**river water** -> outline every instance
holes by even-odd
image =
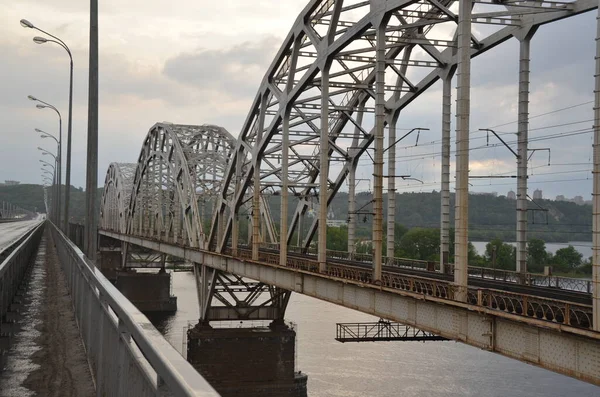
[[[586,383],[501,356],[456,342],[384,342],[340,343],[335,340],[336,322],[378,321],[374,317],[299,294],[292,294],[285,318],[297,324],[297,368],[308,375],[308,394],[313,397],[351,397],[380,396],[385,397],[412,396],[442,397],[483,396],[596,397],[600,396],[600,388]],[[184,331],[189,322],[197,322],[198,308],[193,274],[188,272],[173,273],[173,291],[178,297],[178,312],[154,322],[177,350],[182,351]]]

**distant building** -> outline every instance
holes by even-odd
[[[497,192],[472,192],[469,194],[483,196],[488,196],[497,197]]]
[[[585,202],[582,196],[575,196],[572,201],[578,205],[582,205],[586,203]]]
[[[510,200],[516,200],[516,193],[514,191],[510,190],[507,194],[507,198]]]
[[[328,219],[326,222],[327,226],[332,227],[340,227],[347,226],[348,223],[347,220],[340,220],[332,219]]]
[[[4,185],[6,186],[10,186],[19,185],[20,183],[19,181],[13,180],[5,180],[5,181]]]
[[[536,189],[533,194],[533,199],[535,200],[539,200],[543,199],[543,197],[542,190],[538,189]]]
[[[558,201],[567,201],[567,200],[564,195],[557,195],[555,200]]]

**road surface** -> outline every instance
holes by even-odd
[[[0,252],[5,248],[10,245],[16,240],[17,240],[36,225],[43,219],[41,215],[34,220],[11,222],[4,223],[0,223]]]

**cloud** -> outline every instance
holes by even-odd
[[[210,49],[199,49],[195,52],[185,53],[170,59],[165,63],[164,74],[175,81],[185,85],[191,85],[200,91],[207,93],[216,93],[233,98],[238,97],[254,97],[258,89],[261,80],[281,43],[281,39],[269,36],[259,41],[253,42],[248,41],[230,48],[220,50]]]

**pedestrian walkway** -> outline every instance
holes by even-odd
[[[50,233],[45,231],[34,263],[27,281],[27,287],[11,347],[0,375],[0,397],[52,396],[82,397],[95,395],[95,389],[74,315],[71,300],[66,287],[65,277],[59,265],[55,248],[52,243]]]

